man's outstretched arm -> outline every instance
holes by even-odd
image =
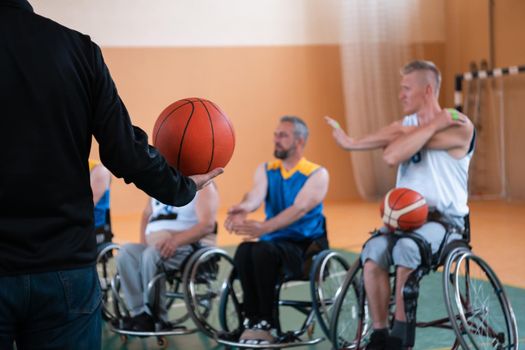
[[[329,117],[325,116],[325,120],[332,128],[332,134],[337,144],[342,148],[348,151],[357,151],[378,149],[383,148],[400,136],[410,131],[413,127],[404,127],[399,120],[387,126],[382,128],[375,132],[367,135],[359,139],[356,139],[348,136],[341,128],[338,122]]]

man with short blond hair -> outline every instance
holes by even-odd
[[[396,187],[406,187],[421,193],[425,198],[434,217],[439,216],[440,222],[430,221],[414,231],[426,240],[434,254],[439,249],[448,227],[453,227],[460,233],[464,227],[464,216],[468,214],[467,197],[468,168],[473,152],[475,134],[473,125],[467,117],[455,110],[448,110],[440,107],[438,99],[441,76],[433,62],[417,60],[409,63],[401,71],[401,84],[399,96],[405,114],[404,118],[359,139],[352,138],[345,134],[334,119],[324,117],[333,130],[333,135],[338,145],[348,151],[382,149],[384,161],[389,165],[398,167]],[[367,350],[392,350],[410,348],[414,343],[414,324],[407,323],[403,287],[410,273],[420,265],[422,260],[418,245],[409,236],[398,239],[384,227],[365,244],[361,257],[364,268],[364,282],[374,330]],[[389,333],[388,312],[390,297],[389,268],[392,264],[396,267],[396,306],[394,323]],[[460,234],[451,234],[449,240],[461,238]]]

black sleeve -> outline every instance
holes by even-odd
[[[152,197],[168,205],[182,206],[188,203],[194,198],[196,191],[196,183],[168,165],[157,149],[149,145],[147,134],[139,128],[132,125],[129,115],[117,92],[117,90],[106,65],[99,47],[93,43],[93,119],[93,133],[99,145],[99,152],[102,163],[116,176],[123,179],[127,183],[132,183]]]

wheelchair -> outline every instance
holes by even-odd
[[[432,255],[431,251],[424,240],[411,233],[422,254],[422,263],[420,267],[412,271],[402,289],[405,306],[407,324],[420,328],[433,327],[454,330],[455,339],[451,349],[495,349],[518,349],[518,338],[516,321],[512,308],[501,283],[495,273],[485,261],[471,251],[469,218],[467,214],[465,218],[465,229],[461,233],[463,238],[442,245],[436,254]],[[359,258],[350,268],[334,303],[330,325],[330,339],[335,349],[364,349],[368,343],[372,328],[363,281],[363,266]],[[435,271],[443,266],[443,293],[448,316],[435,320],[424,322],[416,322],[416,311],[420,279],[431,271]],[[390,322],[394,317],[395,271],[390,273],[390,278],[393,285],[390,301]],[[447,242],[448,237],[454,230],[448,229],[443,242]],[[409,334],[410,340],[412,347],[415,334]],[[401,232],[394,232],[395,235],[409,236]]]
[[[155,331],[137,331],[125,329],[125,319],[130,317],[120,286],[120,276],[116,270],[115,263],[118,254],[119,246],[111,243],[99,254],[103,257],[111,256],[106,263],[108,275],[115,271],[109,282],[109,287],[103,293],[103,314],[110,326],[110,330],[119,335],[122,343],[126,343],[129,337],[156,337],[160,348],[168,347],[168,336],[183,335],[195,333],[198,329],[187,324],[190,319],[190,308],[188,302],[192,300],[197,301],[191,306],[197,308],[191,312],[198,315],[202,321],[213,325],[213,317],[217,318],[217,310],[218,306],[215,299],[216,292],[212,287],[224,284],[220,279],[230,274],[229,270],[223,271],[231,265],[223,263],[221,257],[229,258],[223,250],[213,247],[198,247],[185,261],[180,270],[162,270],[148,283],[147,290],[151,301],[147,306],[153,318],[155,325]],[[160,289],[161,283],[166,283],[165,295],[166,305],[170,318],[167,323],[159,318]],[[210,255],[214,255],[215,259],[204,262],[199,257]],[[193,266],[199,261],[199,267]],[[103,274],[103,268],[98,272]],[[188,293],[193,293],[191,298]],[[196,271],[193,275],[190,271]]]
[[[106,223],[102,226],[95,229],[95,234],[97,246],[97,251],[96,266],[99,278],[102,295],[102,317],[105,321],[109,321],[115,317],[108,305],[112,304],[112,296],[110,292],[111,282],[117,271],[114,257],[118,254],[119,246],[112,241],[114,235],[112,231],[110,210],[106,210]]]
[[[188,287],[193,289],[187,292],[189,309],[193,319],[199,329],[222,345],[239,348],[263,349],[280,348],[314,345],[323,341],[323,337],[313,337],[317,320],[322,330],[328,337],[329,315],[335,300],[335,294],[342,282],[348,269],[349,265],[342,255],[334,251],[313,249],[307,252],[307,260],[303,267],[303,276],[299,279],[294,279],[284,274],[274,288],[278,302],[273,311],[277,321],[276,330],[276,342],[272,344],[245,344],[237,342],[244,329],[243,324],[244,317],[242,288],[236,271],[233,266],[233,260],[229,257],[217,252],[204,253],[196,257],[192,269],[187,271],[190,275],[197,274],[202,265],[219,258],[230,264],[230,273],[222,279],[223,283],[213,288],[218,314],[214,324],[209,323],[210,318],[205,319],[203,314],[198,308],[200,297],[203,293],[198,292],[190,283]],[[300,326],[295,330],[284,330],[279,315],[282,308],[294,309],[301,319]],[[282,298],[282,291],[298,284],[309,284],[309,300],[301,300],[286,298]]]
[[[112,242],[113,235],[108,209],[106,224],[95,232],[97,239],[97,258],[96,263],[102,294],[102,318],[107,321],[112,331],[120,335],[121,340],[124,344],[130,336],[146,337],[155,336],[159,347],[164,348],[168,345],[167,336],[191,334],[197,331],[196,327],[188,328],[187,321],[191,319],[187,306],[191,300],[197,300],[193,305],[198,309],[192,313],[198,314],[202,322],[213,324],[212,317],[217,318],[217,307],[214,303],[214,291],[213,286],[222,285],[221,279],[230,274],[230,270],[222,271],[231,265],[229,256],[223,250],[213,247],[204,247],[199,244],[194,244],[194,252],[184,261],[180,270],[162,270],[152,278],[147,287],[151,302],[148,306],[155,323],[155,332],[141,332],[126,330],[124,326],[125,319],[130,316],[120,286],[120,275],[118,274],[116,261],[119,253],[120,246]],[[159,294],[161,283],[166,283],[165,293],[167,306],[170,318],[166,325],[158,316],[160,298]],[[203,263],[199,257],[207,256],[212,255],[216,258]],[[193,299],[189,297],[190,289],[194,294]],[[199,267],[192,267],[198,261]],[[227,259],[228,264],[224,264],[223,259]],[[189,271],[197,271],[190,275]],[[214,231],[217,232],[217,224]]]

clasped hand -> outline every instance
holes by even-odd
[[[229,232],[238,235],[243,236],[243,241],[248,241],[256,239],[265,233],[264,228],[264,222],[253,220],[246,220],[247,213],[248,212],[239,206],[234,206],[228,210],[228,215],[225,221],[224,226]]]

